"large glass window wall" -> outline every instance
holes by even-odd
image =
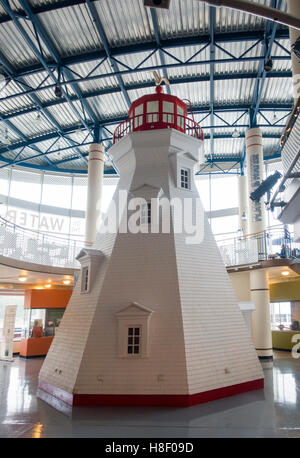
[[[19,170],[5,168],[0,170],[0,215],[15,224],[30,229],[66,237],[83,238],[85,227],[85,210],[87,195],[87,176],[56,175],[48,173]],[[239,230],[238,205],[238,175],[212,174],[196,176],[196,185],[214,234],[233,234]],[[102,198],[102,211],[106,212],[118,182],[118,178],[110,177],[105,177]],[[265,168],[265,177],[277,170],[281,171],[281,165],[279,161],[275,164],[268,164]],[[280,223],[273,214],[268,212],[268,227]]]

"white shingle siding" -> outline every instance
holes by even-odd
[[[197,245],[186,245],[185,240],[186,234],[174,234],[171,226],[171,234],[98,234],[94,248],[101,250],[108,258],[100,266],[90,294],[80,294],[80,277],[77,283],[63,319],[40,373],[41,379],[69,392],[83,394],[192,394],[262,378],[262,371],[252,344],[230,282],[207,220],[205,220],[205,236],[203,242]],[[195,186],[191,191],[178,189],[172,155],[188,151],[196,158],[198,141],[176,131],[167,130],[137,133],[127,136],[110,150],[122,175],[114,199],[118,198],[118,189],[135,190],[145,185],[162,188],[164,197],[198,197]],[[118,358],[118,321],[115,312],[134,302],[152,311],[149,329],[149,358]],[[56,373],[54,368],[61,368],[62,374]]]

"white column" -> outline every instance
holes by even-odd
[[[241,229],[242,233],[242,235],[247,235],[248,231],[248,196],[247,181],[247,177],[244,175],[240,175],[238,178],[238,186],[239,208],[239,229]]]
[[[292,65],[293,81],[294,101],[295,104],[300,96],[300,64],[299,59],[292,51]],[[288,13],[296,17],[300,18],[300,0],[287,0]],[[297,39],[300,35],[300,30],[295,29],[290,27],[290,39],[291,45],[294,44]]]
[[[91,246],[94,242],[97,229],[97,222],[99,220],[101,209],[101,198],[103,181],[104,159],[104,147],[97,143],[90,144],[88,164],[88,183],[87,196],[86,215],[85,238],[85,246]]]
[[[263,172],[264,168],[263,159],[263,152],[262,133],[260,128],[251,128],[246,133],[246,156],[247,172],[248,194],[248,205],[249,209],[248,228],[249,233],[257,233],[265,230],[266,226],[266,219],[264,197],[261,198],[259,202],[253,202],[249,197],[250,193],[256,189],[263,180]]]
[[[260,269],[250,272],[250,281],[251,299],[255,306],[255,310],[252,314],[252,334],[253,342],[259,358],[262,362],[272,363],[273,358],[271,324],[270,311],[270,301],[268,280],[267,273],[264,269]]]
[[[266,271],[259,269],[254,271],[250,272],[250,280],[251,300],[255,306],[255,310],[252,314],[252,329],[253,343],[258,355],[262,362],[267,362],[271,364],[273,359],[272,340],[270,317],[270,305],[268,281]],[[247,172],[248,195],[257,188],[263,180],[264,163],[263,162],[263,149],[262,134],[260,128],[251,128],[246,133],[246,150]],[[262,197],[259,202],[254,202],[248,197],[248,230],[249,234],[253,234],[266,230],[266,213],[264,201],[264,197]],[[263,257],[265,253],[265,241],[264,234],[258,235],[257,243],[258,255]]]

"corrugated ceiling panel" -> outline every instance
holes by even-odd
[[[236,79],[234,80],[227,80],[215,81],[215,105],[227,103],[232,104],[243,101],[243,103],[248,103],[252,102],[254,88],[255,86],[255,79]]]
[[[44,132],[50,131],[54,129],[54,126],[47,120],[43,114],[40,114],[40,117],[37,117],[37,112],[33,112],[27,114],[21,115],[13,118],[13,123],[25,136],[29,137],[41,135],[43,131]]]
[[[134,42],[144,42],[154,38],[154,32],[149,9],[144,7],[143,0],[128,0],[120,2],[119,0],[103,0],[95,3],[96,8],[100,17],[109,43],[112,47]]]
[[[172,6],[169,11],[163,10],[157,10],[158,21],[161,37],[164,39],[176,36],[182,36],[204,34],[208,33],[209,27],[209,6],[201,2],[191,0],[187,0],[183,2],[180,0],[172,0]]]
[[[8,98],[11,96],[25,91],[24,87],[17,85],[15,82],[11,81],[0,91],[0,100],[1,114],[8,114],[16,112],[28,107],[34,106],[33,102],[32,102],[28,96],[20,96],[16,98]]]
[[[127,105],[122,94],[122,93],[116,93],[111,94],[107,94],[97,97],[89,99],[89,103],[91,107],[96,114],[99,119],[112,118],[118,115],[122,114],[127,115],[128,109]]]
[[[288,102],[292,99],[293,95],[293,91],[292,80],[291,78],[268,78],[265,82],[263,90],[262,98],[262,102],[267,102],[265,101],[271,102],[275,101]]]
[[[187,84],[177,84],[172,86],[172,94],[182,99],[187,99],[191,101],[192,105],[198,106],[207,105],[209,102],[209,82],[205,81],[206,82],[199,82]]]
[[[75,5],[77,6],[55,10],[40,14],[38,16],[53,43],[61,56],[70,56],[76,53],[85,52],[89,50],[101,49],[102,45],[95,30],[95,26],[92,20],[86,5]]]
[[[94,91],[98,89],[103,89],[118,86],[118,82],[116,77],[106,77],[106,75],[112,72],[111,66],[107,60],[98,67],[99,61],[88,62],[80,64],[70,66],[70,69],[76,72],[72,75],[74,79],[80,78],[80,76],[83,78],[101,76],[101,78],[93,79],[83,82],[79,82],[79,87],[83,93],[87,92]]]

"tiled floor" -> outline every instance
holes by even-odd
[[[66,416],[36,397],[37,381],[38,373],[42,363],[42,358],[27,360],[16,358],[13,363],[0,363],[0,437],[88,437],[123,438],[153,437],[168,438],[227,437],[300,437],[300,359],[293,359],[288,352],[278,352],[272,369],[265,370],[265,389],[252,392],[188,408],[136,407],[78,407],[73,409],[72,416]]]

